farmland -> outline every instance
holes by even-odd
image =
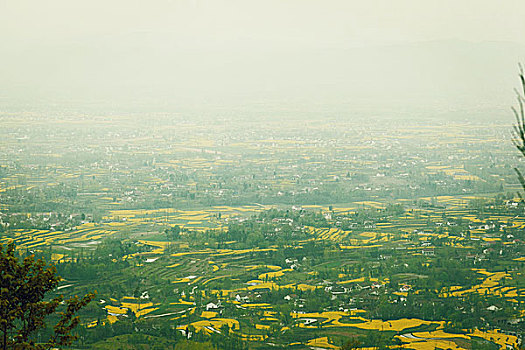
[[[241,119],[191,120],[158,116],[138,120],[130,116],[54,116],[1,114],[0,123],[0,243],[14,242],[21,254],[33,253],[55,264],[63,279],[56,293],[75,295],[97,290],[97,299],[81,312],[80,347],[109,348],[111,339],[138,333],[160,339],[167,344],[189,340],[228,349],[338,349],[347,341],[357,341],[358,348],[449,349],[507,349],[520,346],[525,322],[525,206],[517,194],[520,187],[512,168],[518,163],[508,137],[509,124],[486,121],[444,121],[367,123],[335,119],[328,123],[312,120],[302,123],[293,120],[261,122]]]

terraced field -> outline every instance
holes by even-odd
[[[525,306],[525,219],[522,200],[514,195],[519,188],[512,169],[504,164],[510,153],[503,135],[508,125],[459,122],[420,125],[388,123],[361,128],[351,121],[335,120],[328,126],[313,121],[300,125],[285,121],[239,123],[238,127],[229,131],[222,122],[205,126],[193,121],[165,122],[156,127],[122,116],[100,118],[99,123],[64,117],[44,119],[28,115],[39,132],[25,128],[26,119],[0,115],[0,190],[0,243],[14,242],[21,253],[37,254],[54,263],[64,279],[56,292],[73,295],[98,290],[97,299],[81,316],[85,348],[99,340],[137,332],[179,341],[185,337],[202,342],[234,339],[239,349],[336,349],[355,339],[357,348],[456,349],[505,349],[518,346],[521,338]]]

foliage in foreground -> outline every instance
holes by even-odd
[[[34,255],[30,255],[21,260],[17,255],[15,245],[13,243],[6,245],[0,243],[0,349],[48,349],[58,346],[68,346],[77,338],[71,332],[79,323],[79,317],[75,314],[93,299],[94,294],[90,293],[81,298],[75,296],[65,300],[61,294],[47,301],[45,299],[47,293],[54,290],[58,285],[60,278],[56,273],[56,267],[47,265],[42,259],[35,260]],[[36,342],[35,334],[46,327],[46,317],[56,313],[59,321],[53,326],[53,330],[49,338],[42,342]],[[65,310],[57,312],[60,305],[65,305]]]

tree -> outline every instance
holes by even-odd
[[[361,346],[361,342],[358,340],[354,338],[352,339],[347,341],[342,345],[341,350],[350,350],[357,349]]]
[[[516,124],[513,126],[512,141],[523,157],[525,157],[525,112],[524,108],[525,100],[525,78],[523,68],[521,65],[519,67],[520,71],[519,75],[521,84],[521,91],[516,90],[518,104],[518,108],[512,107],[512,110],[516,119]],[[525,178],[520,170],[517,167],[513,169],[516,171],[521,185],[525,191]],[[517,194],[521,197],[520,193]]]
[[[70,332],[79,324],[79,317],[74,315],[94,298],[94,294],[90,293],[81,298],[75,296],[64,301],[62,294],[47,301],[45,300],[46,294],[56,288],[61,278],[56,273],[56,266],[48,265],[41,259],[35,260],[34,255],[27,256],[22,260],[18,257],[14,243],[0,245],[0,349],[48,349],[58,346],[66,346],[71,344],[77,337]],[[48,341],[35,343],[35,333],[46,327],[46,318],[55,313],[59,320],[53,327],[53,331]],[[57,313],[57,309],[61,304],[65,304],[65,310]]]

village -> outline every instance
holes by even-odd
[[[522,343],[525,305],[524,204],[516,194],[521,189],[507,160],[510,150],[504,135],[507,125],[466,122],[433,122],[397,130],[395,124],[361,127],[339,120],[319,128],[315,121],[304,124],[256,125],[238,121],[238,127],[225,130],[220,122],[210,127],[183,121],[152,132],[125,122],[126,116],[117,117],[119,130],[113,128],[115,120],[103,118],[104,129],[85,125],[89,140],[75,133],[62,118],[56,120],[62,127],[44,126],[36,133],[22,127],[15,117],[2,130],[0,176],[0,243],[14,242],[20,252],[35,254],[56,265],[62,279],[57,293],[83,294],[96,289],[97,299],[81,312],[81,344],[110,348],[135,330],[169,344],[183,340],[232,348],[338,349],[353,341],[358,348],[463,349],[514,349]],[[455,143],[442,137],[445,132]]]

